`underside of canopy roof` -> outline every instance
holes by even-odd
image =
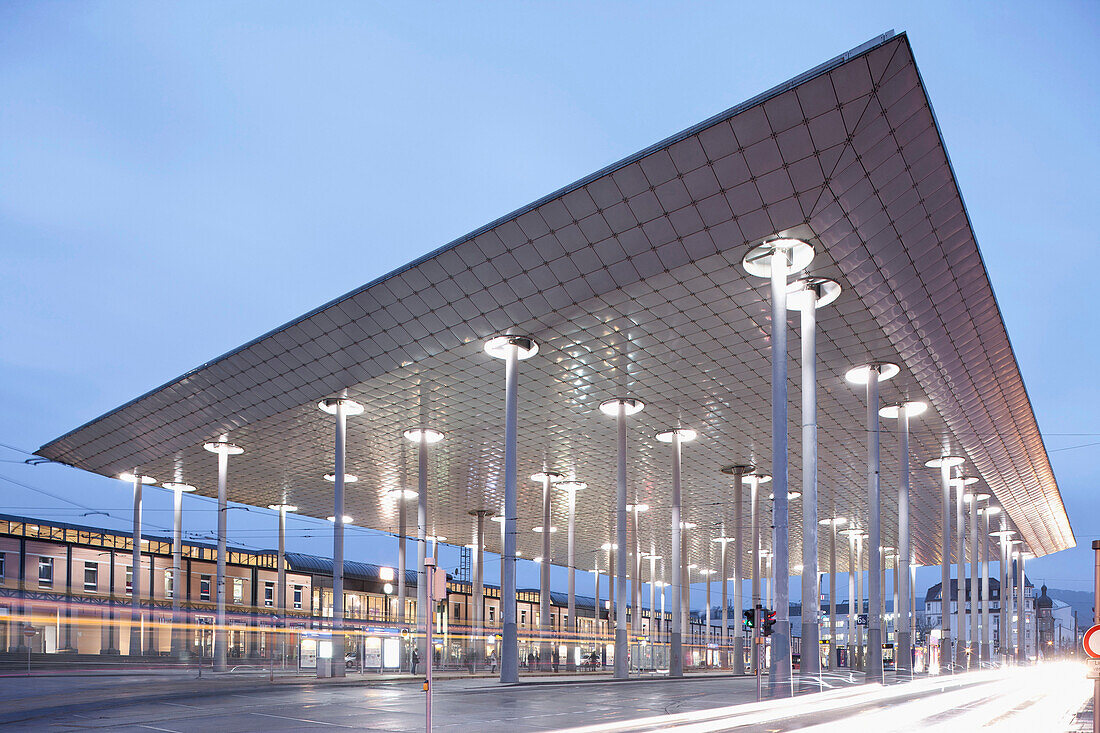
[[[247,451],[230,459],[230,499],[256,505],[287,502],[316,517],[332,515],[332,486],[321,477],[333,469],[334,419],[316,408],[317,400],[344,390],[367,409],[349,420],[347,470],[360,478],[347,489],[346,511],[360,525],[396,532],[396,500],[386,490],[416,484],[416,453],[401,431],[426,424],[447,434],[430,452],[429,530],[461,545],[472,540],[471,510],[503,506],[504,368],[481,350],[485,338],[504,332],[530,334],[541,350],[519,367],[519,547],[527,558],[541,554],[541,488],[526,477],[546,468],[589,483],[578,495],[578,566],[592,568],[613,528],[615,425],[596,406],[613,396],[637,396],[647,408],[629,420],[629,489],[631,500],[650,505],[637,530],[641,550],[669,557],[670,449],[652,436],[676,424],[699,430],[699,440],[684,446],[685,519],[698,525],[689,532],[689,560],[705,568],[717,565],[717,537],[733,535],[733,485],[720,467],[742,461],[771,472],[769,308],[766,283],[745,273],[739,262],[752,245],[777,234],[811,242],[818,254],[806,273],[838,280],[844,292],[819,314],[819,513],[867,526],[865,402],[862,390],[842,378],[848,367],[873,360],[897,362],[902,374],[882,386],[883,401],[926,400],[932,409],[912,421],[913,556],[921,564],[939,563],[939,475],[923,462],[947,452],[966,456],[965,472],[979,476],[1033,551],[1042,556],[1075,543],[1044,445],[908,39],[888,34],[515,212],[174,380],[40,448],[43,457],[109,476],[136,468],[161,480],[183,480],[214,496],[217,460],[201,444],[224,434]],[[883,544],[895,546],[899,458],[894,421],[883,420]],[[798,313],[792,313],[790,346],[790,487],[801,488]],[[554,493],[554,560],[565,560],[565,494]],[[800,501],[791,502],[792,565],[799,563]],[[493,524],[488,549],[500,547]]]

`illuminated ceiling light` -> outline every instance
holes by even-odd
[[[857,366],[850,369],[845,373],[845,379],[852,384],[864,385],[868,383],[870,373],[875,370],[878,376],[876,380],[880,383],[891,379],[900,373],[900,367],[896,364],[889,362],[872,362],[874,363]]]
[[[267,506],[271,510],[276,511],[297,512],[299,508],[295,505],[287,504],[272,504]]]
[[[787,494],[788,500],[792,500],[800,498],[802,494],[800,491],[794,490],[790,490]],[[768,498],[770,500],[774,500],[774,493],[769,493]]]
[[[663,560],[663,556],[651,554],[646,553],[642,553],[641,557],[652,561]]]
[[[342,520],[343,524],[349,524],[353,523],[353,518],[348,515],[343,515]],[[335,522],[335,516],[328,516],[326,521]]]
[[[394,498],[403,499],[413,499],[418,497],[418,492],[411,489],[397,487],[399,488],[390,488],[385,491],[386,495]]]
[[[617,543],[606,542],[601,545],[601,550],[617,550],[618,548]]]
[[[321,400],[317,405],[320,410],[328,414],[336,414],[338,406],[342,406],[344,414],[349,416],[361,414],[364,410],[363,405],[348,398],[337,397]]]
[[[496,515],[491,517],[490,516],[490,521],[501,523],[505,523],[505,517],[502,515]]]
[[[743,257],[742,265],[746,272],[757,277],[766,278],[771,278],[771,262],[773,253],[779,252],[785,255],[788,274],[794,274],[803,270],[813,261],[815,253],[813,247],[804,241],[788,238],[779,238],[756,245]]]
[[[192,485],[180,482],[165,482],[161,485],[167,489],[180,491],[186,493],[188,493],[196,491],[196,487]]]
[[[445,536],[437,535],[429,535],[425,537],[425,540],[432,542],[440,543],[442,542],[446,542],[447,538]]]
[[[994,516],[1002,512],[1002,508],[997,506],[987,506],[982,510],[990,516]]]
[[[839,534],[846,536],[861,536],[866,533],[862,530],[854,527],[849,529],[840,530]]]
[[[887,405],[879,409],[879,413],[880,417],[892,419],[898,419],[900,414],[900,408],[904,405],[906,411],[907,417],[915,417],[920,415],[927,411],[928,407],[927,403],[920,401],[906,401],[908,402]]]
[[[131,472],[125,472],[118,475],[118,479],[131,483],[135,482],[136,478],[135,474]],[[142,475],[140,478],[142,485],[150,485],[156,483],[156,479],[150,476]]]
[[[501,335],[487,340],[484,345],[484,352],[495,358],[502,359],[508,358],[511,347],[515,347],[518,360],[524,360],[534,356],[538,353],[539,347],[532,337],[519,335]]]
[[[630,398],[613,398],[602,402],[599,406],[599,410],[606,415],[614,417],[618,417],[620,405],[622,405],[624,414],[627,416],[633,415],[643,410],[645,406],[641,400]]]
[[[689,570],[698,568],[698,565],[693,563],[694,564],[689,564],[688,567]]]
[[[956,488],[968,486],[977,483],[980,479],[977,477],[964,475],[951,478],[949,482],[952,487]]]
[[[542,526],[533,527],[532,531],[537,533],[541,533],[544,531]],[[548,530],[550,534],[551,533],[555,533],[559,530],[554,526],[550,526]]]
[[[714,543],[726,543],[731,542],[736,540],[732,537],[718,537],[711,540]]]
[[[742,479],[742,483],[751,485],[754,481],[758,484],[764,484],[772,481],[772,476],[768,474],[758,473],[751,473],[743,476]]]
[[[346,473],[344,475],[344,483],[353,483],[358,482],[359,479],[357,475]],[[334,473],[326,473],[324,476],[324,480],[331,482],[335,482],[336,476]]]
[[[430,445],[440,442],[444,437],[444,433],[427,427],[420,427],[416,428],[411,428],[403,431],[403,437],[411,442],[418,444],[422,442]]]
[[[679,437],[680,443],[694,441],[698,436],[697,431],[687,428],[676,428],[656,433],[655,439],[664,443],[671,443],[675,437]]]
[[[217,454],[223,453],[227,455],[239,455],[244,453],[244,448],[227,441],[212,441],[204,443],[203,447],[206,451]]]
[[[530,480],[533,482],[541,484],[548,480],[552,483],[555,483],[564,479],[564,475],[560,473],[551,471],[543,471],[541,472],[537,472],[531,475]]]
[[[381,567],[379,570],[379,576],[382,581],[387,582],[393,581],[395,577],[395,570],[391,567]]]
[[[789,308],[801,311],[812,292],[816,297],[815,302],[815,308],[822,308],[834,302],[839,296],[841,292],[841,285],[834,280],[817,277],[807,277],[793,281],[788,285],[787,296],[787,304]]]
[[[831,524],[837,526],[841,526],[847,523],[847,519],[843,517],[838,517],[834,518],[828,518],[820,520],[819,524],[823,526],[827,526]]]
[[[556,484],[558,488],[568,491],[578,491],[586,489],[588,485],[584,482],[570,480],[572,481],[562,481]]]
[[[693,522],[681,521],[680,525],[682,529],[695,529],[697,526],[697,524]]]
[[[632,511],[640,513],[646,512],[650,509],[649,505],[644,503],[640,503],[636,504],[626,504],[625,508],[628,512]]]
[[[961,465],[966,461],[962,456],[946,455],[938,458],[931,459],[925,462],[924,466],[931,468],[941,468],[945,467],[949,468]]]

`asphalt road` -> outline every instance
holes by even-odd
[[[1092,690],[1079,666],[1048,666],[952,678],[879,688],[845,685],[843,677],[825,694],[756,704],[753,679],[719,678],[619,683],[538,684],[504,688],[478,680],[454,680],[438,683],[434,699],[436,731],[541,731],[583,727],[589,733],[608,733],[631,730],[713,731],[860,730],[891,731],[1025,730],[1029,733],[1066,730],[1061,721]],[[292,687],[117,705],[45,716],[6,726],[7,730],[68,731],[96,730],[185,732],[334,730],[423,731],[423,695],[418,684],[403,682],[340,686]]]

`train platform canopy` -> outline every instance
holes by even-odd
[[[577,565],[590,568],[613,533],[616,427],[597,407],[605,399],[627,395],[645,401],[645,410],[629,419],[629,501],[650,505],[638,528],[641,547],[669,557],[670,449],[653,435],[677,424],[697,430],[700,439],[684,446],[684,502],[691,563],[712,564],[716,538],[733,534],[732,478],[719,470],[730,463],[751,463],[768,473],[771,464],[769,303],[766,282],[744,272],[741,259],[754,244],[776,235],[803,239],[817,250],[807,274],[835,279],[843,287],[838,301],[819,311],[818,379],[820,513],[867,525],[865,394],[843,378],[849,367],[873,361],[896,362],[902,372],[882,387],[883,401],[922,400],[931,408],[912,422],[913,556],[919,564],[937,564],[941,526],[938,474],[923,463],[944,453],[965,456],[964,472],[979,477],[1037,556],[1076,544],[1010,341],[928,97],[906,36],[889,33],[524,207],[173,380],[40,448],[38,455],[110,477],[136,468],[162,481],[181,480],[216,495],[216,458],[201,446],[225,434],[246,452],[229,460],[229,499],[259,506],[286,502],[317,518],[332,515],[333,417],[317,409],[318,400],[344,391],[367,409],[349,420],[347,471],[360,479],[347,487],[346,510],[357,525],[396,532],[397,500],[388,490],[416,485],[416,452],[401,432],[425,424],[446,434],[430,451],[429,516],[430,531],[460,545],[471,541],[474,509],[500,511],[503,501],[504,366],[483,351],[484,340],[503,332],[532,335],[540,351],[519,365],[519,548],[526,558],[541,554],[541,488],[526,477],[547,468],[588,483],[578,495]],[[897,545],[898,446],[893,421],[885,420],[882,457],[884,545]],[[790,487],[800,487],[798,313],[790,313]],[[791,502],[791,566],[797,565],[800,506]],[[563,527],[566,502],[555,495],[553,524]],[[553,536],[555,558],[565,545],[565,531]],[[490,531],[488,549],[499,549],[498,535]]]

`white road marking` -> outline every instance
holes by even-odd
[[[248,713],[254,715],[288,720],[313,724],[326,725],[334,727],[350,728],[351,726],[344,725],[323,721],[311,720],[279,715],[254,712]]]
[[[202,709],[198,706],[188,705],[184,704],[169,702],[164,702],[161,704],[165,705],[185,708],[194,709]]]
[[[173,729],[162,728],[150,725],[138,724],[138,727],[150,729],[159,731],[163,731],[167,733],[179,733],[179,731],[171,730]]]

